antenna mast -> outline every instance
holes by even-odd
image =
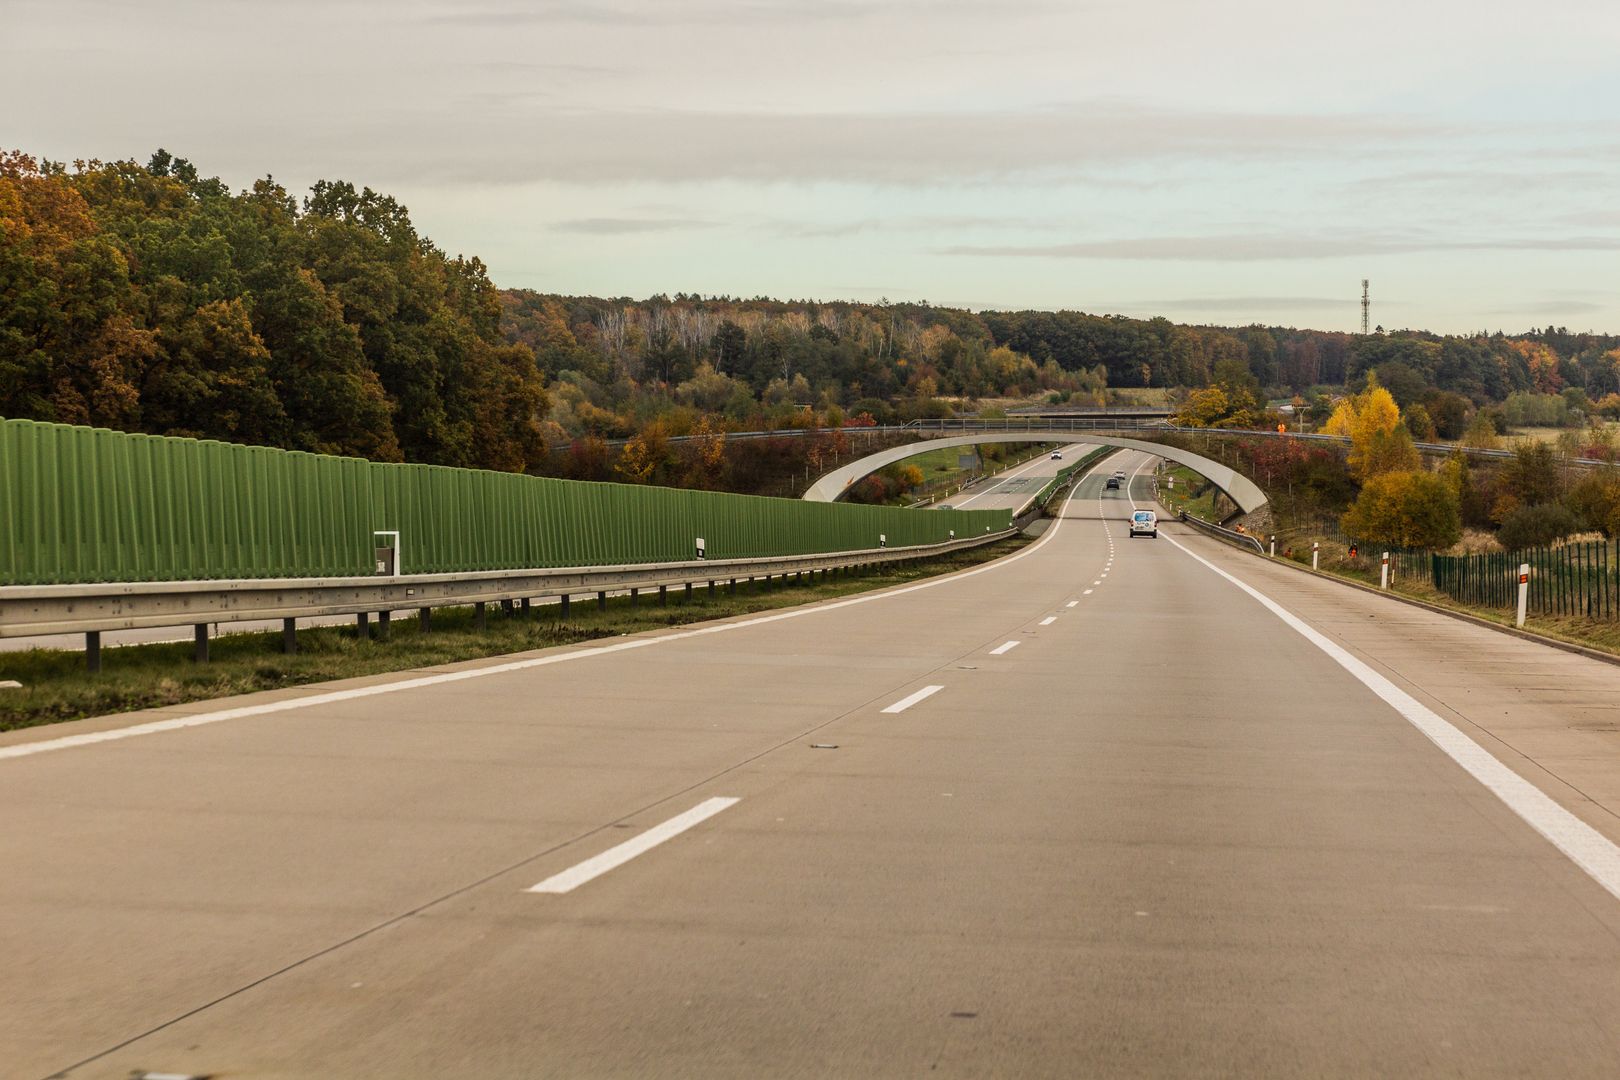
[[[1362,314],[1361,319],[1361,334],[1365,337],[1369,332],[1369,312],[1370,306],[1369,279],[1362,279],[1362,285],[1363,291],[1361,301]]]

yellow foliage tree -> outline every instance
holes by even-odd
[[[1369,373],[1366,390],[1340,403],[1323,429],[1324,433],[1349,437],[1351,444],[1348,461],[1351,473],[1362,483],[1384,473],[1415,470],[1419,465],[1419,457],[1408,429],[1402,422],[1401,412],[1392,395]]]

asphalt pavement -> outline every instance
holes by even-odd
[[[1620,1063],[1620,849],[1615,849],[1620,668],[1517,640],[1281,568],[1165,521],[1158,539],[1128,539],[1123,521],[1145,494],[1142,456],[1122,451],[1080,481],[1059,522],[1019,554],[952,576],[838,601],[543,652],[0,735],[0,996],[0,1076],[125,1078],[144,1072],[245,1078],[478,1076],[1614,1076]],[[1117,466],[1138,474],[1125,491],[1104,491],[1101,478]]]

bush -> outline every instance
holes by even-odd
[[[1498,533],[1498,539],[1504,548],[1510,551],[1533,547],[1547,546],[1581,530],[1583,524],[1572,510],[1558,502],[1519,506],[1506,516]]]
[[[1462,534],[1457,491],[1444,477],[1420,471],[1401,471],[1380,474],[1368,480],[1355,502],[1341,518],[1341,526],[1347,534],[1368,543],[1408,548],[1444,548],[1456,543]]]

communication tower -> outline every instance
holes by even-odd
[[[1361,301],[1361,334],[1365,336],[1369,333],[1369,316],[1370,304],[1369,279],[1363,279],[1361,283],[1363,291]]]

